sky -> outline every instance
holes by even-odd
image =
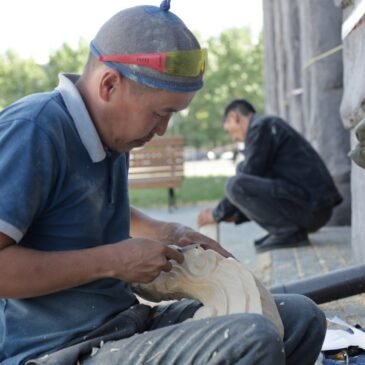
[[[92,39],[101,25],[118,11],[133,6],[145,4],[159,6],[162,0],[64,0],[60,1],[50,0],[9,0],[3,2],[0,14],[0,55],[10,48],[15,51],[22,57],[27,58],[31,57],[40,63],[46,63],[50,52],[56,50],[65,42],[72,47],[76,47],[81,36],[88,41]],[[262,0],[171,0],[171,11],[178,15],[190,29],[199,33],[203,39],[217,35],[225,29],[246,26],[251,29],[253,37],[257,37],[262,28]]]

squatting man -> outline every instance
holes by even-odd
[[[275,249],[309,245],[308,233],[316,231],[328,222],[336,205],[340,203],[342,199],[324,162],[307,140],[290,126],[286,121],[276,116],[257,114],[253,105],[245,99],[232,100],[226,107],[223,116],[223,128],[235,142],[244,142],[244,160],[239,163],[237,167],[236,175],[228,179],[225,186],[225,195],[220,201],[215,208],[208,208],[201,211],[198,216],[198,225],[202,226],[212,223],[225,221],[237,224],[250,221],[254,221],[266,230],[268,234],[254,242],[257,253]]]

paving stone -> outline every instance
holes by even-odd
[[[316,250],[311,247],[302,247],[304,248],[299,248],[295,250],[295,257],[297,264],[298,275],[300,278],[318,275],[317,274],[323,270],[323,266],[319,260],[319,258],[317,255]]]
[[[298,280],[300,278],[297,265],[295,254],[295,249],[288,249],[272,250],[272,286],[280,283],[286,283],[292,281]]]

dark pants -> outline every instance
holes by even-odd
[[[236,314],[200,320],[185,320],[192,317],[196,310],[200,307],[200,303],[190,300],[182,300],[171,304],[152,307],[140,304],[122,313],[94,332],[83,338],[83,342],[75,344],[42,358],[28,362],[27,364],[72,365],[79,361],[83,365],[136,365],[140,364],[157,365],[223,364],[258,365],[313,365],[318,356],[325,334],[326,322],[323,314],[311,300],[303,296],[295,295],[276,295],[275,300],[284,325],[285,333],[284,342],[280,338],[276,328],[270,320],[259,314]],[[91,347],[101,347],[94,355],[90,356]]]
[[[247,219],[254,221],[272,234],[281,235],[291,234],[299,231],[314,232],[326,224],[330,218],[332,213],[332,208],[325,208],[315,211],[310,208],[310,203],[301,189],[282,181],[245,174],[238,174],[227,181],[225,189],[227,198]]]

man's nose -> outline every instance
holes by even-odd
[[[161,121],[156,125],[155,132],[158,136],[161,136],[165,134],[167,129],[168,123],[170,118],[167,119],[162,121]]]

